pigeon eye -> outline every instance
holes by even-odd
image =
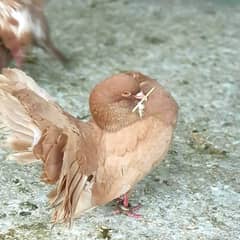
[[[127,97],[131,96],[131,92],[127,91],[125,91],[122,93],[122,97]]]

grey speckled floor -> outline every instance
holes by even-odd
[[[189,239],[214,240],[220,239],[231,240],[240,239],[240,116],[240,53],[240,1],[206,0],[199,1],[181,0],[105,0],[69,1],[52,0],[45,6],[52,31],[52,36],[56,43],[71,59],[71,63],[65,68],[42,51],[35,49],[31,56],[32,60],[25,66],[25,70],[35,78],[41,86],[47,89],[66,109],[76,116],[88,115],[88,95],[91,88],[100,80],[114,73],[134,69],[150,75],[158,80],[173,94],[180,106],[180,116],[173,146],[166,160],[137,186],[132,199],[133,203],[141,202],[144,206],[139,212],[144,216],[140,220],[112,215],[112,204],[93,210],[75,222],[71,230],[59,225],[52,229],[49,223],[51,210],[48,208],[46,194],[50,189],[39,181],[40,165],[20,167],[14,162],[5,160],[8,153],[1,151],[0,172],[1,195],[0,212],[0,239],[104,239],[98,228],[103,225],[111,229],[108,239],[144,239],[185,240]]]

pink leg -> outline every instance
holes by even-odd
[[[129,205],[129,201],[127,193],[126,192],[123,196],[123,205],[124,207],[128,207]]]
[[[130,217],[137,219],[141,218],[141,215],[136,213],[135,212],[141,208],[141,204],[139,204],[136,206],[132,207],[129,203],[128,195],[127,193],[118,199],[117,200],[117,210],[113,212],[115,213],[113,214],[124,214]]]

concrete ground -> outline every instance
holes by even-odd
[[[88,114],[88,96],[91,89],[97,82],[115,73],[127,70],[137,70],[156,78],[174,95],[180,107],[179,122],[172,147],[165,161],[136,186],[132,200],[134,204],[140,202],[143,206],[139,212],[144,216],[138,221],[123,215],[116,216],[112,215],[113,207],[111,203],[88,213],[76,221],[70,230],[63,225],[58,225],[53,228],[50,222],[51,210],[48,205],[46,195],[50,188],[39,181],[41,165],[21,166],[6,159],[7,152],[0,150],[0,239],[93,239],[184,240],[235,240],[240,239],[240,110],[240,2],[231,0],[204,0],[200,1],[186,0],[81,0],[52,0],[45,6],[54,41],[71,60],[68,66],[64,67],[40,49],[34,49],[24,68],[40,85],[48,90],[66,110],[76,116],[83,117]]]

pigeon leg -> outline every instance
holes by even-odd
[[[139,204],[136,206],[131,206],[131,203],[130,205],[129,200],[128,193],[125,193],[124,195],[117,199],[117,208],[114,212],[114,214],[124,214],[130,217],[137,219],[141,218],[141,215],[135,212],[141,208],[141,204]]]

